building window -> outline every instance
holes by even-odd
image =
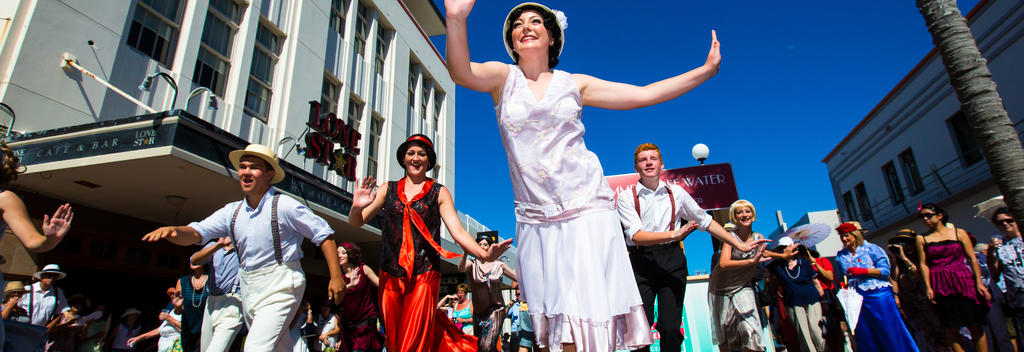
[[[238,27],[238,19],[240,15],[239,5],[232,0],[212,0],[207,13],[203,31],[197,60],[192,79],[195,83],[208,88],[218,95],[224,95],[224,87],[230,64],[230,58],[233,39]]]
[[[436,132],[438,132],[439,128],[440,117],[442,113],[443,109],[444,97],[444,92],[439,89],[441,88],[435,87],[434,95],[433,124],[433,128],[436,138]]]
[[[322,85],[321,106],[321,110],[322,114],[333,113],[337,114],[338,110],[338,104],[340,97],[340,89],[341,87],[332,77],[325,73]]]
[[[904,176],[908,183],[908,188],[911,194],[914,195],[918,194],[924,191],[924,186],[912,150],[908,148],[908,149],[899,154],[899,158]]]
[[[862,216],[861,220],[867,221],[873,219],[873,214],[870,202],[869,201],[865,187],[863,183],[860,183],[855,186],[856,199]]]
[[[369,30],[370,23],[366,20],[367,16],[367,8],[360,3],[359,2],[357,9],[357,15],[355,27],[355,34],[354,47],[356,54],[360,57],[366,56],[365,55],[366,40]]]
[[[892,162],[888,162],[882,168],[883,176],[885,180],[892,203],[896,205],[904,201],[904,196],[901,184],[897,174],[896,168]]]
[[[852,220],[859,219],[853,197],[850,191],[848,191],[843,194],[843,203],[845,208],[846,214],[846,220]]]
[[[391,30],[387,29],[383,23],[379,23],[378,26],[373,69],[374,70],[373,95],[373,110],[380,112],[386,110],[384,106],[387,88],[385,81],[385,66],[388,57],[391,39]]]
[[[428,103],[431,95],[430,93],[430,89],[433,85],[431,80],[428,76],[424,76],[420,91],[420,106],[419,115],[420,121],[421,131],[426,131],[427,119]]]
[[[281,45],[281,38],[270,29],[267,24],[261,21],[257,30],[248,87],[245,102],[245,109],[247,113],[266,122],[272,93],[272,80]]]
[[[962,162],[964,167],[970,166],[982,160],[983,158],[980,148],[976,141],[964,114],[960,110],[951,117],[948,122],[957,144],[959,156]]]
[[[366,151],[367,155],[367,164],[366,175],[372,177],[377,177],[377,174],[379,158],[380,139],[383,129],[384,119],[378,116],[374,115],[371,120],[371,124],[369,130],[369,137],[367,140],[367,147]]]
[[[349,105],[346,124],[357,131],[361,123],[361,119],[363,108],[363,104],[357,101],[357,98],[353,96],[350,100]]]
[[[170,66],[173,55],[179,29],[180,11],[180,0],[138,0],[129,30],[127,45],[140,51],[165,66]]]
[[[345,24],[345,16],[347,9],[347,0],[331,0],[330,28],[341,37],[344,38]]]

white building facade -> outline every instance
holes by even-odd
[[[908,228],[921,232],[926,228],[916,215],[919,203],[936,203],[950,213],[952,223],[969,231],[984,241],[997,232],[987,219],[974,218],[975,210],[973,205],[1000,194],[989,168],[960,110],[960,105],[950,83],[941,59],[933,49],[823,160],[827,167],[842,220],[856,220],[872,231],[865,239],[882,244],[899,229]],[[1024,128],[1024,79],[1017,70],[1024,59],[1024,31],[1019,30],[1024,22],[1024,9],[1018,1],[1000,0],[982,0],[968,16],[972,32],[997,84],[1005,106],[1019,135]]]
[[[429,37],[444,34],[444,18],[431,0],[26,0],[0,3],[0,100],[17,112],[13,127],[0,110],[0,123],[18,133],[9,142],[29,168],[14,186],[25,194],[30,206],[66,201],[98,213],[138,220],[138,227],[115,230],[104,239],[68,237],[81,250],[63,255],[12,261],[2,268],[6,274],[26,274],[37,261],[56,261],[66,265],[88,267],[109,259],[108,269],[118,268],[114,263],[132,258],[158,273],[171,272],[172,259],[158,260],[161,256],[180,256],[186,253],[167,247],[151,249],[119,240],[150,225],[179,224],[201,219],[227,202],[238,199],[238,187],[226,153],[255,142],[276,148],[289,177],[276,188],[301,200],[330,222],[340,240],[362,244],[368,262],[375,267],[380,238],[378,222],[356,229],[346,224],[356,177],[373,176],[381,183],[400,179],[404,172],[395,160],[396,148],[411,134],[424,133],[435,142],[437,166],[430,175],[455,193],[454,156],[455,86]],[[23,252],[6,241],[3,246],[3,255],[21,259]],[[92,249],[100,242],[116,244],[112,254]],[[311,134],[327,135],[341,131],[320,146]],[[307,265],[307,273],[324,274],[323,265]],[[337,154],[306,157],[324,148],[336,150]],[[445,230],[443,246],[456,248]],[[311,120],[334,120],[318,129]],[[470,231],[487,229],[473,220]],[[76,230],[102,232],[81,224]]]

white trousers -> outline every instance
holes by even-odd
[[[787,312],[790,316],[799,336],[799,342],[800,350],[804,352],[821,352],[825,351],[825,343],[821,329],[819,324],[822,317],[820,302],[816,302],[805,306],[798,306],[786,307]]]
[[[204,313],[201,336],[201,351],[212,352],[223,352],[229,349],[235,337],[242,327],[242,304],[240,295],[235,293],[220,295],[212,295],[207,298],[207,303]]]
[[[305,290],[305,277],[298,260],[281,264],[275,264],[251,271],[239,270],[243,305],[243,315],[249,328],[244,347],[245,352],[269,352],[274,351],[293,352],[298,342],[289,335],[289,324],[295,316]]]

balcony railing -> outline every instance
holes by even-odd
[[[871,224],[876,229],[883,228],[916,212],[918,202],[935,202],[949,196],[966,190],[992,177],[989,167],[984,160],[965,167],[961,154],[939,166],[932,165],[925,169],[920,169],[922,182],[924,190],[914,195],[908,181],[901,189],[903,201],[893,201],[892,195],[881,199],[871,201],[870,211],[872,215],[871,219],[864,219],[863,210],[858,208],[857,216],[864,225]],[[1024,135],[1021,129],[1023,120],[1014,124],[1019,139]],[[842,199],[836,201],[841,203]]]

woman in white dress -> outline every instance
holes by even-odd
[[[171,300],[174,308],[168,312],[161,312],[159,316],[161,323],[158,327],[150,331],[135,337],[128,339],[127,344],[129,348],[133,347],[140,341],[154,337],[159,337],[157,344],[158,352],[181,351],[180,333],[181,329],[181,322],[183,310],[183,300],[180,291],[176,291]]]
[[[614,194],[606,181],[597,156],[585,148],[580,112],[584,105],[610,109],[634,109],[671,100],[691,90],[716,74],[721,61],[718,42],[713,31],[711,48],[705,64],[688,72],[642,87],[602,80],[586,75],[553,70],[564,45],[565,15],[536,3],[519,4],[508,14],[503,31],[506,48],[517,64],[511,65],[495,62],[471,63],[467,41],[466,21],[475,0],[446,0],[447,62],[450,75],[456,83],[472,90],[490,93],[496,106],[499,127],[507,154],[515,197],[518,252],[517,274],[533,320],[539,347],[548,347],[553,351],[605,351],[640,348],[653,342],[628,258],[613,200]],[[723,235],[721,239],[747,251],[750,246]]]

